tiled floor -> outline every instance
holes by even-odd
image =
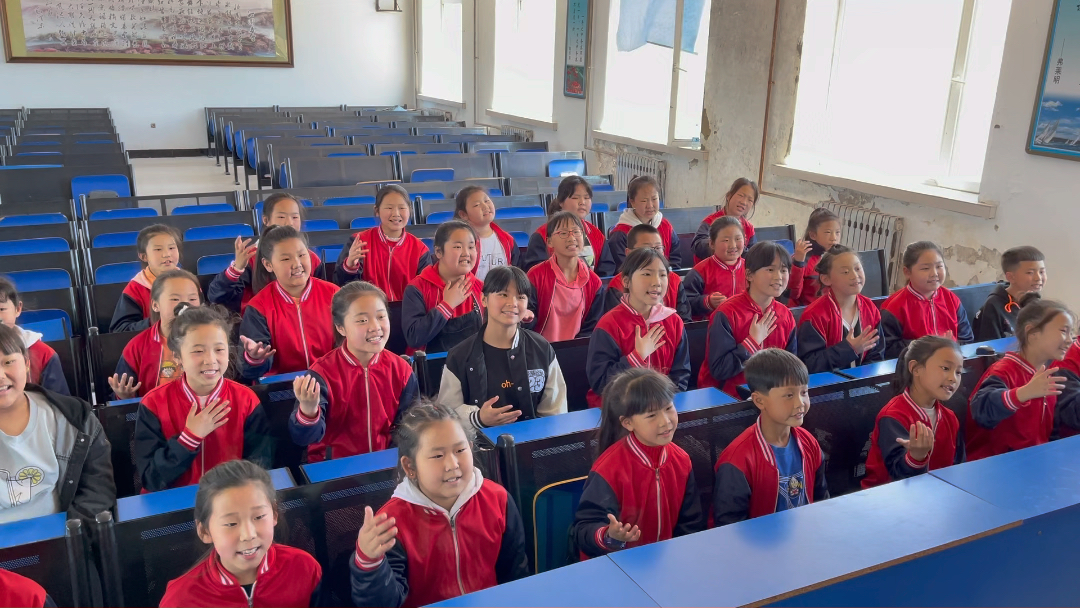
[[[137,195],[155,195],[234,191],[243,189],[243,170],[240,176],[241,186],[234,185],[234,176],[224,174],[224,166],[216,166],[214,158],[198,157],[175,158],[132,159],[131,163],[134,173]],[[230,162],[230,173],[233,166]]]

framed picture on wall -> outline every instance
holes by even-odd
[[[586,70],[588,55],[587,51],[589,19],[589,7],[588,0],[569,0],[567,10],[566,35],[566,47],[564,81],[564,96],[584,99],[586,95]]]
[[[1063,2],[1056,0],[1053,9],[1040,81],[1040,86],[1035,105],[1027,146],[1027,153],[1052,156],[1080,161],[1080,5],[1074,2]]]
[[[293,67],[290,0],[0,0],[6,60],[10,62],[90,63],[288,67]]]

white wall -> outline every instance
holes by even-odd
[[[291,0],[294,68],[234,68],[230,67],[31,64],[0,63],[0,107],[110,107],[122,138],[128,150],[206,148],[203,108],[207,106],[282,106],[361,105],[413,103],[413,35],[412,2],[402,2],[405,13],[375,12],[375,0]]]

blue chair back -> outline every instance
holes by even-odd
[[[575,175],[585,175],[585,161],[582,159],[561,159],[548,162],[548,177],[561,177]]]
[[[425,237],[420,239],[428,248],[431,253],[434,253],[434,242],[433,238],[429,238]]]
[[[350,229],[366,229],[375,227],[381,224],[378,217],[370,216],[372,217],[362,217],[353,219],[350,224]]]
[[[83,195],[88,195],[95,191],[112,191],[119,197],[131,197],[132,194],[128,177],[124,175],[111,174],[109,175],[95,175],[74,177],[71,181],[72,196],[76,201]],[[101,142],[76,142],[79,143],[115,143],[108,141]]]
[[[316,252],[324,262],[331,261],[336,261],[339,257],[344,246],[336,245],[328,245],[326,246],[319,246],[315,247]]]
[[[546,210],[537,204],[536,206],[509,207],[499,208],[495,209],[495,220],[501,220],[527,218],[546,217]]]
[[[511,231],[510,234],[514,237],[515,243],[518,247],[523,248],[527,247],[529,243],[530,235],[527,233],[519,231]]]
[[[94,270],[95,283],[99,285],[125,283],[129,281],[142,270],[142,263],[137,261],[131,262],[122,262],[102,265]]]
[[[360,204],[370,204],[375,203],[377,197],[371,196],[354,196],[350,197],[336,197],[325,199],[322,206],[334,206]]]
[[[70,246],[66,239],[55,237],[45,238],[27,239],[8,241],[0,241],[0,256],[21,255],[60,252],[66,252],[70,250]]]
[[[339,227],[336,221],[331,219],[314,219],[312,220],[306,220],[302,222],[302,231],[307,232],[314,232],[323,231],[338,230]]]
[[[593,192],[611,192],[615,191],[614,185],[609,183],[602,183],[598,184],[592,184]]]
[[[63,324],[68,335],[70,335],[72,326],[70,315],[65,311],[58,309],[50,309],[24,310],[19,317],[20,326],[32,323],[48,322],[54,320],[60,320]]]
[[[232,205],[227,203],[215,203],[217,204],[197,205],[188,205],[176,207],[171,211],[170,215],[191,215],[200,214],[227,213],[237,211]]]
[[[6,227],[15,226],[27,226],[51,224],[62,224],[68,222],[67,218],[61,213],[44,213],[42,214],[33,214],[10,216],[0,218],[0,226]]]
[[[226,225],[218,225],[195,227],[186,230],[184,234],[184,241],[191,241],[219,239],[234,239],[239,236],[245,237],[254,237],[254,232],[250,225],[244,224],[228,224]]]
[[[781,239],[774,242],[784,247],[788,251],[789,255],[793,255],[795,250],[794,247],[794,243],[787,239]]]
[[[17,290],[21,292],[32,292],[62,289],[68,289],[72,286],[70,274],[66,270],[60,269],[42,269],[38,270],[17,271],[5,274],[15,285]]]
[[[99,247],[103,248],[127,246],[135,246],[137,243],[138,232],[132,231],[130,232],[106,233],[95,236],[92,243],[92,247]]]
[[[197,262],[197,275],[216,275],[226,269],[235,258],[234,254],[220,254],[216,255],[209,255],[200,257]]]
[[[426,221],[427,224],[440,224],[454,219],[456,212],[450,211],[444,211],[442,212],[435,212],[428,215]]]
[[[69,337],[64,320],[59,318],[29,323],[23,323],[19,326],[25,330],[37,332],[42,334],[42,341],[49,342],[60,340],[64,340]]]
[[[428,200],[445,200],[446,196],[443,192],[415,192],[412,196]]]
[[[140,208],[112,209],[95,211],[89,216],[89,221],[108,220],[147,217],[152,217],[160,215],[158,209],[150,208],[138,207]]]
[[[454,169],[450,168],[438,168],[436,169],[417,169],[413,171],[410,176],[410,182],[416,183],[419,182],[442,181],[454,181]]]

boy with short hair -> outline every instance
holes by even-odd
[[[648,224],[640,224],[631,228],[627,233],[625,255],[628,256],[632,251],[642,248],[651,248],[663,254],[664,249],[663,242],[658,229]],[[664,306],[674,309],[685,324],[691,322],[691,308],[685,292],[681,277],[674,272],[669,270],[668,279],[668,290],[664,298]],[[613,277],[609,283],[605,296],[605,312],[609,311],[616,307],[623,298],[624,292],[621,272]]]
[[[1033,299],[1038,299],[1046,280],[1045,255],[1033,246],[1020,246],[1006,250],[1001,257],[1001,267],[1005,275],[1005,282],[999,282],[975,317],[973,324],[974,341],[979,342],[993,340],[1014,335],[1017,316],[1021,308]]]
[[[18,331],[29,353],[30,382],[63,395],[72,395],[58,355],[55,350],[42,340],[43,334],[19,327],[16,323],[22,312],[23,303],[13,282],[6,277],[0,276],[0,322]]]
[[[745,379],[752,393],[751,399],[761,412],[757,422],[738,436],[721,454],[716,464],[711,526],[720,526],[801,506],[829,498],[825,476],[824,457],[819,444],[810,432],[802,428],[803,420],[810,406],[807,367],[795,355],[783,349],[769,348],[754,354],[744,365]]]

